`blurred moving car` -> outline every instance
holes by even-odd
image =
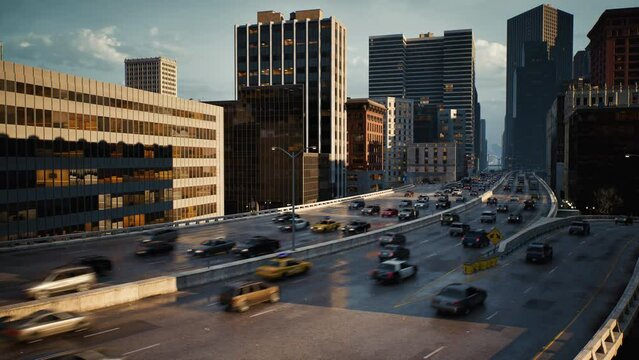
[[[301,218],[297,218],[293,221],[292,221],[285,225],[280,226],[278,230],[285,232],[292,232],[294,225],[296,231],[301,230],[303,230],[309,227],[310,223],[306,220]]]
[[[429,206],[429,202],[426,200],[417,200],[415,204],[415,208],[428,208]]]
[[[495,197],[491,197],[487,199],[487,204],[490,205],[497,205],[498,203],[498,199]]]
[[[47,298],[53,294],[74,290],[80,292],[89,290],[97,281],[96,275],[92,268],[84,266],[69,266],[55,269],[40,283],[30,287],[25,290],[27,296],[36,299],[42,299]]]
[[[500,213],[504,213],[509,211],[509,208],[507,204],[500,204],[502,205],[498,205],[496,209],[496,212]]]
[[[149,233],[143,241],[158,241],[175,242],[178,238],[178,231],[174,229],[163,229],[161,230],[153,231]]]
[[[480,216],[480,222],[483,223],[495,223],[496,221],[496,213],[491,211],[483,211]]]
[[[112,270],[112,264],[111,260],[104,256],[98,255],[86,255],[78,258],[69,263],[67,266],[86,266],[92,268],[95,273],[99,276],[104,276],[109,274]]]
[[[589,235],[590,231],[590,225],[588,222],[584,221],[574,221],[570,224],[569,229],[569,234],[572,235]]]
[[[418,200],[427,201],[429,201],[429,196],[424,194],[421,194],[418,196]]]
[[[361,210],[361,214],[364,215],[372,215],[379,214],[380,212],[380,206],[378,205],[370,205]]]
[[[354,200],[348,205],[349,210],[354,210],[361,209],[365,207],[365,201],[363,200]]]
[[[472,196],[477,196],[479,195],[478,191],[473,190],[472,192],[471,190],[469,195]]]
[[[233,253],[246,258],[261,255],[269,254],[279,250],[280,246],[280,242],[278,240],[272,239],[262,236],[255,236],[244,242],[236,245],[232,250]]]
[[[541,242],[533,242],[528,245],[526,252],[526,262],[541,262],[552,261],[553,255],[553,248],[549,244]]]
[[[460,216],[457,213],[451,212],[447,213],[445,213],[441,215],[440,220],[440,224],[443,225],[450,225],[454,222],[458,222],[460,220]]]
[[[443,288],[431,301],[431,306],[436,309],[439,313],[468,314],[473,308],[481,305],[484,303],[488,293],[484,290],[470,285],[458,283],[452,283]]]
[[[630,216],[619,216],[614,219],[615,224],[628,225],[632,225],[633,223],[633,218]]]
[[[256,270],[256,275],[265,279],[268,280],[280,279],[308,272],[312,266],[311,262],[288,257],[287,253],[283,255],[271,260],[265,265],[259,266]]]
[[[293,214],[290,212],[284,212],[273,218],[272,221],[276,223],[289,223],[293,218]],[[295,214],[295,218],[299,218],[300,216],[297,214]]]
[[[378,257],[379,261],[382,262],[392,259],[407,260],[410,256],[410,250],[400,245],[395,245],[391,244],[386,246],[379,252]]]
[[[390,232],[389,232],[380,236],[378,240],[379,240],[379,245],[382,246],[393,244],[396,245],[405,245],[406,243],[406,237],[402,234]]]
[[[333,220],[323,220],[320,222],[315,224],[311,227],[311,231],[316,232],[320,232],[324,233],[327,232],[331,232],[339,229],[341,225],[341,224]]]
[[[386,208],[388,209],[384,209],[381,213],[381,217],[392,217],[397,216],[399,212],[398,209],[392,208]]]
[[[532,200],[529,199],[524,201],[524,210],[535,210],[536,207],[535,202],[536,201]]]
[[[507,219],[507,223],[511,224],[518,223],[522,223],[522,215],[518,213],[510,213]]]
[[[378,283],[398,282],[401,280],[414,276],[418,270],[417,266],[408,263],[402,260],[388,260],[379,264],[377,268],[371,272],[371,278],[375,279]]]
[[[410,190],[409,190],[404,193],[404,197],[413,197],[414,195],[414,191]]]
[[[513,196],[511,197],[510,197],[509,201],[512,202],[519,202],[519,198],[517,196]]]
[[[416,209],[412,208],[404,208],[399,212],[398,217],[399,220],[410,220],[418,218],[419,214],[419,213]]]
[[[456,198],[455,201],[455,202],[460,203],[467,201],[465,200],[467,199],[463,196],[460,196]]]
[[[362,233],[367,231],[370,229],[371,225],[370,223],[362,221],[353,221],[340,228],[341,231],[348,234],[353,234]]]
[[[412,200],[403,200],[399,202],[399,207],[412,207],[413,205],[413,204]]]
[[[435,206],[436,209],[447,209],[451,207],[451,202],[445,198],[444,197],[440,197],[436,203]]]
[[[464,248],[469,247],[473,247],[480,248],[485,247],[490,245],[490,241],[487,236],[487,232],[482,229],[477,229],[475,230],[470,230],[465,233],[462,237],[461,241]]]
[[[15,341],[23,342],[36,340],[55,335],[88,328],[91,323],[90,319],[86,316],[70,312],[54,312],[47,310],[39,310],[23,318],[13,321],[7,323],[3,331],[3,335]]]
[[[214,240],[206,240],[200,243],[200,245],[193,248],[187,249],[187,254],[201,257],[210,256],[215,254],[224,253],[229,254],[235,245],[235,241],[229,241],[222,239],[218,239]]]
[[[156,241],[153,240],[149,241],[144,241],[139,244],[136,250],[136,255],[141,256],[151,255],[155,255],[170,252],[174,250],[174,246],[172,243],[164,241]]]
[[[463,223],[459,222],[455,222],[450,225],[449,231],[449,235],[452,236],[462,236],[467,232],[470,230],[470,225]]]
[[[251,281],[253,282],[236,283],[225,286],[219,297],[219,303],[226,306],[226,311],[233,311],[244,312],[249,310],[250,306],[265,302],[269,302],[274,303],[280,301],[280,290],[278,286],[265,283],[261,281]]]

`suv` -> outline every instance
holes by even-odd
[[[524,201],[524,210],[535,210],[535,201],[529,199]]]
[[[470,225],[459,222],[455,222],[450,225],[449,231],[449,235],[452,236],[462,236],[467,232],[470,230]]]
[[[364,215],[372,215],[379,214],[380,212],[380,206],[378,205],[369,205],[361,210],[361,214]]]
[[[495,212],[489,211],[483,211],[480,217],[480,222],[482,223],[486,222],[487,223],[495,223],[496,221],[496,216]]]
[[[579,235],[588,235],[590,232],[590,224],[584,221],[573,221],[570,225],[569,229],[569,233],[570,235],[574,234]]]
[[[409,220],[418,218],[419,214],[419,213],[416,209],[412,208],[404,208],[399,212],[398,217],[399,220]]]
[[[406,237],[402,234],[389,232],[384,234],[379,237],[379,245],[381,246],[392,245],[390,244],[397,245],[405,245],[406,243]]]
[[[280,301],[280,290],[278,286],[272,285],[259,281],[252,281],[254,282],[238,283],[225,286],[225,287],[219,297],[219,303],[226,306],[226,311],[233,311],[244,312],[248,310],[250,306],[261,303],[266,302],[274,303]]]
[[[502,204],[497,206],[496,211],[499,213],[505,213],[509,211],[509,208],[507,204]]]
[[[349,210],[354,210],[361,209],[365,207],[365,202],[362,200],[354,200],[348,205]]]
[[[488,239],[486,231],[482,229],[477,229],[475,230],[471,230],[465,233],[461,240],[463,247],[479,247],[479,248],[488,246],[490,244],[490,240]]]
[[[534,242],[529,244],[526,253],[526,262],[539,262],[552,261],[553,253],[552,245],[551,247],[548,243]]]
[[[413,205],[413,204],[412,200],[403,200],[399,202],[399,207],[412,207]]]
[[[498,199],[495,197],[490,197],[489,199],[488,197],[487,204],[490,205],[497,205],[498,203]]]
[[[280,244],[278,240],[271,239],[261,236],[255,236],[246,242],[242,244],[236,245],[232,250],[235,254],[246,258],[259,255],[263,255],[272,253],[276,251],[280,248]]]
[[[445,198],[444,197],[440,197],[436,203],[435,208],[438,209],[446,209],[450,208],[451,204],[451,202]]]
[[[507,219],[507,223],[511,224],[514,223],[522,223],[522,215],[519,213],[510,213]]]
[[[79,292],[89,290],[97,281],[95,273],[90,267],[84,266],[74,266],[55,269],[40,283],[26,290],[27,295],[32,298],[39,299],[47,298],[52,294],[73,290],[77,290]]]
[[[410,256],[410,250],[400,245],[395,245],[391,244],[385,246],[378,254],[379,261],[382,262],[392,259],[407,260]]]
[[[159,241],[174,242],[178,239],[178,234],[177,230],[171,229],[164,229],[166,230],[161,230],[155,231],[150,233],[148,240],[153,241]]]
[[[454,222],[458,222],[460,219],[459,215],[451,212],[452,213],[445,213],[441,215],[440,220],[441,225],[450,225]]]

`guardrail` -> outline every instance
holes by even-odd
[[[553,191],[544,180],[535,174],[535,176],[538,181],[544,188],[549,195],[550,197],[551,202],[551,206],[548,213],[545,217],[552,218],[556,217],[558,208],[558,203],[557,198]]]
[[[277,213],[291,211],[292,207],[291,206],[252,212],[198,219],[187,220],[175,222],[107,230],[71,234],[4,241],[0,242],[0,252],[15,251],[43,247],[72,244],[80,242],[87,242],[108,239],[114,239],[123,236],[129,236],[133,234],[140,234],[146,231],[156,230],[170,228],[181,228],[187,226],[191,228],[202,226],[252,219]],[[395,192],[402,191],[414,187],[412,184],[396,188],[365,194],[330,200],[309,204],[296,205],[295,210],[302,212],[307,209],[324,207],[358,199],[363,199],[381,196]]]

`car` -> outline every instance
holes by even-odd
[[[256,275],[264,279],[269,280],[281,279],[295,275],[306,273],[312,268],[311,262],[303,260],[288,257],[288,253],[271,260],[265,265],[259,266],[256,270]]]
[[[614,222],[615,224],[628,225],[632,225],[633,223],[633,218],[630,216],[619,216],[615,218]]]
[[[295,220],[285,225],[279,226],[279,230],[283,232],[292,232],[293,230],[293,226],[295,226],[295,231],[303,230],[309,227],[310,223],[306,220],[301,218],[296,218]]]
[[[475,190],[471,191],[470,192],[470,196],[477,197],[475,196],[479,196],[479,195],[478,191],[473,191]]]
[[[215,240],[206,240],[200,243],[200,245],[193,248],[187,249],[187,254],[192,255],[198,257],[202,257],[209,256],[221,253],[229,254],[235,245],[235,241],[229,241],[222,239],[217,239]]]
[[[85,266],[89,267],[93,269],[97,276],[105,276],[112,271],[112,261],[105,256],[97,255],[86,255],[78,258],[69,263],[67,266]]]
[[[455,201],[455,202],[460,203],[467,201],[465,200],[467,199],[463,196],[460,196],[456,198]]]
[[[434,196],[436,197],[440,197],[444,195],[445,194],[440,191],[436,191],[438,192],[435,192]]]
[[[398,216],[398,220],[410,220],[418,218],[419,214],[419,212],[414,208],[404,208],[399,212]]]
[[[356,210],[361,209],[365,207],[365,201],[363,200],[355,200],[351,202],[348,207],[349,210]]]
[[[490,240],[488,239],[486,231],[482,229],[478,229],[474,230],[470,230],[465,233],[462,237],[461,242],[464,247],[475,247],[480,248],[485,247],[490,245]]]
[[[451,203],[449,200],[445,199],[443,197],[437,200],[435,207],[437,209],[447,209],[451,207]]]
[[[400,209],[402,207],[412,207],[413,205],[413,204],[412,200],[402,200],[403,201],[400,201],[399,205]]]
[[[286,213],[282,213],[272,219],[273,222],[276,223],[290,223],[293,218],[293,216],[291,212],[284,212]],[[295,218],[298,218],[301,217],[297,214],[295,214]]]
[[[392,208],[386,208],[388,209],[384,209],[381,213],[381,217],[392,217],[397,216],[399,212],[398,209]]]
[[[429,208],[429,202],[426,200],[417,200],[415,203],[415,208]]]
[[[414,191],[410,190],[408,192],[407,190],[404,194],[404,197],[413,197],[414,195]]]
[[[455,222],[457,222],[460,220],[460,216],[457,213],[451,212],[447,213],[445,213],[440,216],[440,224],[443,225],[450,225]]]
[[[420,194],[418,197],[418,202],[419,200],[423,201],[427,201],[425,202],[429,201],[429,196],[424,194]]]
[[[143,241],[156,241],[175,242],[178,237],[178,231],[174,229],[164,229],[162,230],[153,231],[146,235]]]
[[[449,231],[449,235],[452,236],[462,236],[467,232],[470,230],[470,225],[464,223],[458,222],[453,222],[450,226]]]
[[[519,198],[517,196],[514,196],[510,197],[509,201],[512,202],[518,203],[519,202]]]
[[[490,205],[497,205],[498,203],[498,199],[495,197],[491,197],[487,199],[487,204]]]
[[[483,211],[481,214],[480,218],[480,222],[483,223],[495,223],[496,221],[496,213],[492,211]]]
[[[569,229],[569,234],[572,235],[589,235],[590,231],[590,225],[588,222],[584,221],[574,221],[570,224]]]
[[[397,245],[405,245],[406,243],[406,237],[402,234],[391,232],[387,232],[382,235],[378,238],[380,246],[384,246],[392,244]]]
[[[519,213],[510,213],[507,219],[507,223],[511,224],[518,223],[516,224],[522,223],[522,215]]]
[[[485,290],[466,284],[456,283],[452,283],[443,288],[431,301],[431,307],[435,308],[438,312],[438,313],[467,314],[475,307],[480,306],[484,303],[487,297],[487,293]]]
[[[353,234],[362,233],[367,231],[370,229],[371,225],[370,223],[362,221],[354,221],[350,222],[344,226],[340,227],[340,230],[345,233],[349,234]]]
[[[338,230],[341,226],[341,224],[340,223],[333,220],[327,219],[325,219],[311,226],[311,231],[314,232],[318,232],[323,233],[330,232]]]
[[[273,253],[280,249],[280,243],[278,240],[272,239],[262,236],[255,236],[244,242],[236,245],[232,250],[233,253],[246,258],[260,255],[264,255]]]
[[[447,188],[445,189],[444,189],[443,193],[446,194],[452,194],[452,189],[448,188]]]
[[[528,245],[526,252],[526,262],[541,262],[552,261],[553,255],[553,250],[552,246],[546,243],[540,242],[533,242]]]
[[[380,212],[380,206],[378,205],[369,205],[361,210],[361,214],[364,215],[372,215],[379,214]]]
[[[138,246],[135,253],[138,256],[155,255],[170,252],[174,250],[174,246],[172,243],[165,241],[156,241],[150,240],[148,241],[142,241]]]
[[[59,334],[66,333],[83,329],[87,329],[91,325],[91,321],[89,317],[71,312],[56,312],[48,310],[39,310],[23,318],[8,322],[2,332],[4,336],[14,341],[19,342],[35,341],[47,337]]]
[[[389,245],[384,246],[384,248],[379,252],[378,257],[379,261],[382,262],[393,259],[405,260],[410,257],[410,250],[400,245],[389,244]]]
[[[507,204],[500,204],[502,205],[498,205],[496,209],[496,212],[501,213],[505,213],[509,211],[509,208]]]
[[[219,296],[219,304],[225,306],[226,311],[231,311],[244,312],[249,310],[250,306],[266,302],[275,303],[280,300],[280,287],[260,281],[250,281],[248,282],[240,282],[226,285]]]
[[[413,265],[403,260],[388,260],[379,264],[377,268],[371,272],[371,278],[375,279],[379,283],[398,282],[402,280],[416,275],[418,269],[416,265]]]
[[[524,210],[535,210],[536,207],[535,202],[536,201],[532,200],[529,199],[524,201]]]
[[[97,282],[97,278],[93,269],[87,266],[64,266],[66,267],[57,268],[51,271],[43,281],[28,287],[25,291],[28,297],[36,299],[41,299],[48,298],[50,295],[75,290],[80,292],[89,290]]]

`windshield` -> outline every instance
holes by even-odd
[[[389,264],[380,264],[378,267],[378,271],[383,272],[392,272],[396,269],[395,268],[393,265]]]
[[[458,289],[450,288],[446,288],[441,291],[439,295],[442,296],[451,298],[455,299],[459,299],[464,298],[464,293],[462,290]]]

